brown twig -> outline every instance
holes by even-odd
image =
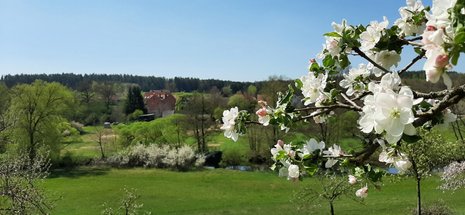
[[[341,93],[341,96],[350,104],[355,107],[360,109],[361,110],[363,109],[354,102],[355,101],[357,100],[355,99],[353,100],[349,99],[347,95],[344,94],[346,93]]]
[[[405,41],[410,42],[421,40],[422,40],[422,36],[418,36],[418,37],[411,38],[409,39],[405,39]]]
[[[412,66],[421,59],[425,56],[426,51],[424,49],[418,56],[413,59],[412,60],[409,64],[400,71],[399,74],[400,75],[405,72]]]
[[[390,71],[380,65],[367,56],[366,54],[357,47],[355,47],[351,49],[353,50],[353,51],[357,53],[360,57],[364,58],[371,63],[376,67],[380,69],[384,72],[386,73],[390,73]]]
[[[442,100],[428,111],[423,113],[418,113],[417,116],[418,118],[414,121],[413,125],[417,127],[422,125],[433,118],[433,116],[439,113],[449,107],[457,103],[464,98],[465,98],[465,85],[462,85],[450,91],[446,91],[448,92],[442,99]]]
[[[440,91],[427,93],[425,93],[414,91],[412,91],[414,96],[414,98],[434,99],[439,98],[446,96],[449,92],[449,90],[444,90]]]

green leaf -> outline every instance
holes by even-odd
[[[331,55],[326,55],[326,56],[323,60],[323,66],[326,67],[330,67],[334,66],[335,61]]]
[[[339,64],[342,69],[343,69],[347,68],[350,64],[350,62],[347,56],[348,55],[341,55],[339,59]]]
[[[382,178],[384,174],[384,171],[378,168],[375,169],[368,172],[368,177],[371,181],[376,182],[381,181]]]
[[[318,171],[318,166],[316,164],[312,164],[308,166],[304,166],[304,168],[309,175],[312,176]]]
[[[454,39],[454,42],[457,44],[461,44],[465,42],[465,29],[463,28],[461,28],[459,32],[460,33],[457,33]]]
[[[460,54],[457,50],[458,49],[453,49],[451,52],[451,62],[453,65],[457,65]]]
[[[324,36],[333,37],[341,37],[341,35],[339,33],[335,32],[328,32],[330,33],[325,33]]]
[[[420,55],[423,51],[424,50],[420,47],[415,47],[414,49],[415,53],[419,54]]]
[[[301,89],[303,86],[303,84],[301,80],[300,79],[296,79],[295,82],[295,86],[299,89]]]
[[[314,64],[313,62],[309,68],[310,71],[317,72],[320,70],[320,65],[319,67],[318,63],[315,62]]]

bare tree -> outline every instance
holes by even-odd
[[[106,136],[108,132],[107,131],[104,127],[97,127],[95,131],[96,132],[95,134],[97,141],[97,142],[99,145],[100,150],[101,154],[101,158],[102,160],[105,159],[104,144],[104,140],[105,134]]]

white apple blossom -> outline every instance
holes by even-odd
[[[329,54],[333,57],[339,56],[342,49],[341,48],[339,45],[339,39],[338,39],[334,37],[326,37],[326,41],[324,45],[323,46],[324,50],[327,50]]]
[[[338,161],[337,159],[333,159],[345,155],[345,153],[344,153],[339,145],[334,144],[334,145],[329,148],[325,151],[322,153],[326,155],[324,156],[329,158],[325,164],[325,168],[330,168],[335,165]]]
[[[352,175],[348,175],[348,180],[349,184],[353,185],[357,183],[357,178],[356,177]]]
[[[379,155],[378,161],[383,162],[389,164],[394,163],[395,160],[396,159],[388,154],[392,153],[392,150],[389,151],[386,149],[382,151]]]
[[[330,168],[334,166],[338,161],[337,159],[329,158],[328,158],[327,162],[325,164],[325,168]]]
[[[453,113],[452,112],[449,108],[448,108],[441,112],[443,112],[443,120],[444,122],[442,123],[447,124],[453,122],[455,122],[457,119],[457,115]]]
[[[392,164],[398,170],[399,174],[404,174],[412,165],[412,163],[411,163],[406,155],[400,152],[396,155],[394,148],[390,148],[386,147],[383,143],[382,148],[383,148],[382,152],[379,154],[379,158],[378,160],[387,164]]]
[[[416,129],[410,124],[414,121],[414,117],[412,109],[413,105],[419,104],[422,100],[418,99],[414,100],[413,93],[407,86],[401,87],[398,93],[394,92],[399,88],[400,79],[397,73],[393,72],[384,75],[379,84],[373,83],[373,82],[369,84],[369,89],[374,95],[369,95],[364,98],[364,107],[363,105],[361,116],[358,122],[363,133],[369,133],[374,130],[379,134],[386,132],[385,137],[390,144],[398,141],[404,133],[410,135],[416,134]]]
[[[377,64],[386,69],[389,70],[394,66],[397,66],[401,59],[400,55],[397,52],[393,50],[390,51],[386,50],[382,50],[382,51],[369,55],[370,58],[374,60]],[[373,72],[373,73],[376,77],[380,77],[383,73],[383,72],[380,68],[376,67],[370,63],[368,68],[372,68]]]
[[[389,23],[389,20],[388,22],[387,17],[383,16],[383,21],[381,22],[376,21],[372,21],[370,22],[370,26],[374,28],[374,29],[378,31],[382,31],[386,29],[388,27]]]
[[[460,12],[462,15],[465,15],[465,8],[462,8]]]
[[[452,88],[452,82],[445,72],[446,69],[450,69],[449,58],[443,47],[447,43],[451,42],[455,35],[455,31],[451,24],[450,15],[448,11],[450,8],[454,7],[456,0],[433,0],[433,4],[431,9],[431,13],[426,13],[426,15],[428,22],[426,23],[427,27],[422,35],[423,39],[422,38],[423,47],[426,51],[426,55],[427,60],[425,63],[423,68],[426,72],[427,81],[435,83],[439,80],[442,75],[444,82],[448,88]]]
[[[288,177],[289,174],[288,167],[290,164],[287,166],[285,166],[279,169],[278,174],[279,177]]]
[[[333,144],[333,146],[329,147],[328,150],[322,152],[326,155],[324,156],[331,157],[339,157],[343,155],[345,155],[345,153],[344,153],[339,145]]]
[[[375,119],[375,113],[376,109],[374,96],[372,95],[367,95],[364,99],[364,105],[362,108],[361,116],[359,120],[358,119],[358,123],[360,126],[361,131],[365,133],[370,133],[374,128],[377,125]]]
[[[453,7],[455,6],[457,0],[433,0],[431,10],[431,15],[430,13],[426,13],[428,21],[426,24],[428,26],[434,26],[439,29],[445,28],[449,26],[451,22],[449,18],[448,10]]]
[[[329,114],[323,114],[317,115],[313,117],[314,122],[318,124],[326,123],[329,117],[335,114],[334,113],[332,110]],[[317,105],[316,107],[318,107]]]
[[[435,47],[437,48],[430,49],[426,51],[426,55],[425,55],[427,59],[424,65],[423,69],[425,70],[426,74],[426,80],[433,83],[436,83],[444,73],[445,72],[445,68],[449,65],[448,60],[449,60],[447,55],[442,47]]]
[[[447,38],[445,35],[444,29],[437,29],[437,27],[433,26],[427,26],[422,35],[422,39],[423,47],[426,50],[437,48],[445,43]]]
[[[319,150],[320,150],[321,153],[322,151],[325,147],[325,143],[323,141],[319,142],[312,138],[313,139],[308,140],[304,146],[303,145],[302,152],[302,156],[309,155],[307,154],[312,154],[314,151]]]
[[[414,14],[420,12],[424,9],[424,7],[421,1],[413,0],[406,0],[407,7],[400,7],[399,12],[401,16],[402,17],[395,21],[394,25],[398,26],[401,31],[401,34],[403,34],[406,36],[410,36],[418,34],[420,34],[424,27],[425,26],[418,26],[411,22],[412,19]]]
[[[347,24],[347,20],[343,19],[341,23],[342,24],[335,23],[337,22],[332,22],[331,24],[335,32],[339,34],[343,34],[341,33],[345,30],[343,29],[352,29],[352,27],[351,26]]]
[[[280,160],[280,162],[283,166],[279,169],[278,173],[279,177],[288,177],[289,173],[288,168],[289,170],[290,165],[292,165],[292,164],[289,159],[285,159],[287,160]],[[275,166],[276,165],[273,165],[272,170],[274,170]]]
[[[258,122],[264,126],[268,126],[270,121],[271,117],[270,118],[271,111],[266,108],[267,107],[263,107],[256,111],[256,113],[259,118],[258,117]]]
[[[381,32],[377,31],[369,26],[366,30],[360,34],[361,45],[360,49],[365,52],[369,51],[370,50],[375,47],[375,46],[379,41],[382,35]]]
[[[379,23],[376,21],[372,21],[365,31],[360,34],[360,41],[361,45],[360,50],[364,51],[365,52],[369,51],[375,47],[375,46],[379,41],[382,35],[382,31],[387,28],[387,27],[389,23],[386,17],[383,17],[384,21]]]
[[[368,187],[366,186],[364,187],[363,187],[357,190],[356,193],[355,193],[357,197],[362,198],[366,198],[368,194]]]
[[[398,157],[398,159],[396,159],[394,163],[393,162],[395,168],[399,171],[399,174],[404,174],[412,165],[412,163],[406,158]]]
[[[411,124],[414,119],[412,108],[412,106],[420,103],[421,99],[414,100],[413,93],[408,87],[401,87],[398,94],[393,91],[398,90],[400,83],[400,78],[396,72],[384,74],[379,84],[371,82],[368,87],[371,92],[373,92],[373,95],[369,95],[364,98],[364,105],[362,108],[361,116],[358,122],[363,133],[369,133],[374,130],[378,133],[385,131],[388,142],[398,141],[404,132],[409,135],[414,135],[416,132]]]
[[[368,90],[375,94],[381,92],[385,92],[389,90],[397,91],[398,90],[401,83],[401,79],[398,74],[397,72],[393,72],[389,73],[386,73],[381,79],[380,83],[378,84],[371,82],[368,85]]]
[[[355,94],[357,95],[364,92],[366,87],[366,84],[362,81],[365,79],[370,75],[370,72],[365,64],[360,64],[358,68],[351,68],[348,73],[349,74],[343,74],[344,78],[344,79],[340,81],[339,85],[344,88],[347,88],[346,95],[351,96]]]
[[[319,74],[317,77],[313,72],[309,72],[306,76],[303,76],[299,79],[301,80],[303,85],[301,90],[304,97],[304,105],[308,105],[312,103],[315,103],[319,97],[320,97],[326,86],[327,74]]]
[[[342,49],[339,44],[340,38],[338,37],[326,36],[325,38],[326,40],[324,45],[323,43],[323,48],[322,52],[317,55],[320,59],[324,58],[325,54],[325,50],[326,51],[333,57],[340,56]],[[338,24],[334,22],[333,21],[332,26],[335,32],[341,35],[344,30],[344,29],[348,29],[352,27],[348,26],[346,20],[342,20],[342,24]],[[348,51],[347,49],[346,52]]]
[[[234,107],[229,110],[225,110],[223,113],[223,117],[222,118],[223,124],[221,128],[222,130],[226,130],[224,132],[224,136],[231,139],[235,141],[237,141],[238,137],[238,133],[235,130],[235,121],[239,114],[238,108],[236,107]]]
[[[293,164],[288,167],[288,179],[298,179],[300,175],[299,168],[299,166]]]
[[[405,126],[412,123],[414,121],[414,117],[412,109],[413,103],[413,98],[409,96],[394,93],[393,91],[380,93],[375,96],[375,103],[376,109],[374,117],[376,122],[377,126],[374,127],[377,133],[381,133],[386,130],[386,140],[390,143],[394,143],[400,140],[401,137],[404,132]]]
[[[293,158],[295,155],[295,151],[292,150],[292,146],[289,144],[283,144],[285,143],[281,140],[278,140],[277,144],[275,144],[273,148],[271,148],[272,159],[275,161],[277,161],[277,157],[280,153],[281,151],[289,157]]]

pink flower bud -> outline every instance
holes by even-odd
[[[444,55],[438,55],[436,59],[435,60],[436,67],[441,68],[442,68],[446,67],[449,63],[449,59],[447,55],[443,54]]]
[[[262,100],[259,100],[258,103],[261,107],[266,107],[267,106],[267,102]]]
[[[278,145],[282,147],[284,146],[284,141],[280,140],[278,140],[277,142],[277,146]]]
[[[366,198],[368,194],[368,187],[366,186],[364,187],[363,187],[360,189],[356,191],[356,196],[362,198]]]
[[[435,31],[438,29],[434,26],[430,26],[432,25],[428,26],[427,26],[426,30],[427,28],[427,31]]]
[[[265,117],[267,115],[267,111],[265,107],[264,107],[260,108],[260,109],[256,111],[256,114],[261,117]]]
[[[316,60],[313,58],[309,60],[310,64],[315,63],[316,63]]]

